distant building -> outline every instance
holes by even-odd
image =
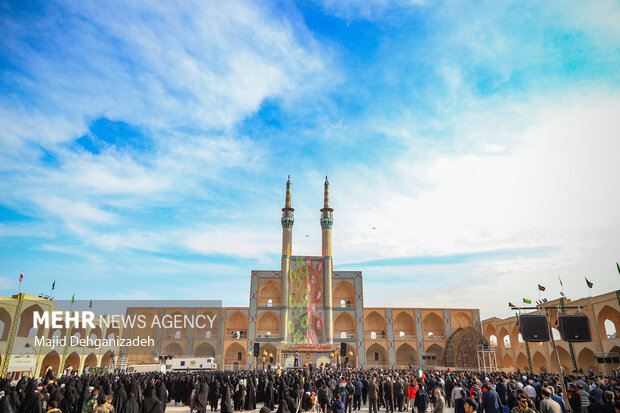
[[[479,309],[417,308],[365,308],[363,300],[363,281],[361,271],[333,271],[332,256],[332,231],[334,216],[329,200],[329,183],[326,177],[324,188],[324,202],[320,217],[322,232],[322,248],[320,256],[293,256],[293,236],[294,212],[291,200],[290,176],[286,186],[285,206],[282,210],[282,248],[281,269],[271,271],[252,270],[249,307],[228,307],[219,309],[161,308],[130,308],[127,313],[151,318],[168,314],[206,314],[217,319],[218,323],[209,329],[183,330],[166,329],[152,332],[159,339],[154,353],[166,356],[214,356],[218,364],[227,369],[251,368],[277,364],[291,366],[309,364],[347,363],[351,366],[400,368],[404,366],[440,367],[444,366],[477,368],[476,345],[483,341]],[[147,350],[141,355],[129,355],[130,363],[152,361]],[[346,343],[345,357],[334,357],[340,354],[341,343]],[[254,343],[259,343],[258,358],[254,352]]]
[[[570,344],[562,340],[557,324],[558,310],[551,310],[550,314],[552,331],[558,350],[560,365],[565,372],[576,370],[582,370],[586,373],[591,371],[596,373],[611,374],[611,370],[620,367],[618,357],[607,357],[607,361],[600,357],[595,357],[611,353],[620,354],[620,341],[617,337],[617,329],[620,325],[620,291],[615,291],[592,297],[586,297],[575,300],[561,298],[546,302],[543,306],[577,306],[581,308],[581,312],[589,317],[592,342]],[[543,343],[529,343],[529,359],[526,344],[522,339],[517,323],[517,317],[513,316],[505,319],[493,318],[482,321],[485,338],[491,343],[496,345],[497,366],[501,369],[509,371],[517,369],[537,372],[544,371],[558,372],[557,365],[551,341]],[[570,314],[574,314],[578,310],[565,310]]]

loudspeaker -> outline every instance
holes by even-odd
[[[562,339],[567,342],[591,342],[591,332],[588,317],[584,314],[573,314],[571,315],[559,315],[558,318],[559,329]]]
[[[545,315],[537,314],[526,314],[519,316],[519,329],[523,339],[526,342],[545,342],[550,340],[547,318]]]
[[[253,353],[255,357],[258,357],[260,352],[260,343],[256,342],[254,344],[254,349]]]
[[[341,356],[345,356],[346,354],[346,343],[342,342],[341,343],[340,350],[340,354]]]

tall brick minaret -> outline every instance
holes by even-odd
[[[289,295],[289,277],[290,259],[292,252],[292,232],[294,221],[294,210],[291,206],[291,183],[289,174],[286,184],[286,191],[285,206],[282,210],[282,216],[281,220],[282,226],[282,250],[281,273],[282,308],[281,315],[281,336],[285,342],[289,341],[288,319]]]
[[[326,337],[327,342],[333,342],[333,321],[332,298],[332,239],[333,215],[333,210],[329,205],[329,182],[326,175],[324,186],[324,205],[321,210],[321,217],[320,221],[322,230],[322,256],[324,264],[323,266],[324,270],[323,276],[324,292],[325,323]]]

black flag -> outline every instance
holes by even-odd
[[[590,282],[586,277],[585,280],[587,284],[587,286],[591,289],[593,287],[593,283],[591,282]]]
[[[52,285],[52,292],[54,290],[55,286],[55,279]]]
[[[91,298],[89,305],[89,309],[92,308],[92,300]]]
[[[538,285],[538,289],[541,291],[545,291],[546,289],[545,287],[539,284]]]
[[[510,302],[508,303],[509,305],[509,307],[513,308],[517,307],[515,305]]]

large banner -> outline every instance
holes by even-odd
[[[323,310],[323,260],[319,257],[311,257],[295,256],[290,258],[289,283],[290,288],[289,303],[288,331],[291,343],[299,343],[317,344],[325,341],[325,334]]]

